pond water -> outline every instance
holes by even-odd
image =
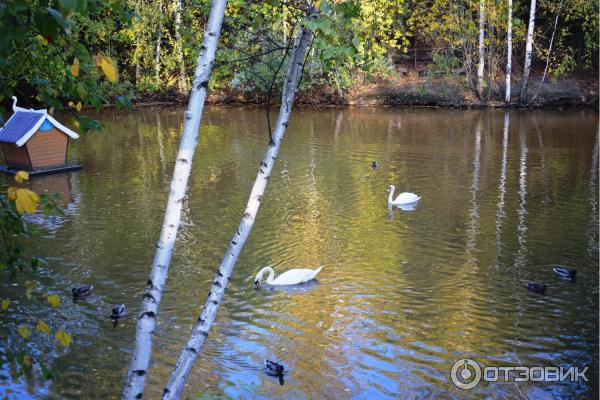
[[[587,399],[598,395],[598,112],[577,110],[517,111],[362,108],[295,111],[252,233],[240,257],[212,331],[190,377],[185,398],[372,399],[486,398]],[[51,343],[37,350],[53,361],[59,377],[48,384],[35,377],[10,378],[10,363],[3,365],[0,392],[15,398],[118,399],[133,345],[136,316],[155,249],[180,134],[183,109],[146,109],[132,112],[108,112],[97,116],[105,127],[101,133],[89,133],[71,144],[71,156],[84,162],[81,171],[32,179],[35,191],[61,192],[65,216],[31,218],[41,231],[26,244],[33,254],[47,258],[49,266],[36,274],[24,272],[13,282],[2,282],[2,297],[15,297],[16,312],[0,316],[2,344],[18,325],[42,319],[73,334],[74,344],[66,351]],[[264,112],[254,109],[210,108],[204,119],[176,249],[160,310],[145,398],[158,398],[201,308],[218,265],[239,220],[268,140]],[[460,358],[470,358],[488,366],[588,366],[588,382],[482,383],[469,391],[457,389],[450,380],[451,365]],[[292,267],[323,267],[317,282],[298,291],[254,291],[251,280],[259,269],[271,263],[278,273]],[[54,313],[27,298],[17,302],[18,286],[30,278],[40,283],[35,293],[58,293],[64,304]],[[387,208],[389,184],[423,196],[414,211]],[[263,359],[280,360],[289,370],[282,384],[262,371]],[[70,299],[70,287],[93,282],[95,290],[89,300],[73,303]],[[560,280],[551,270],[555,263],[578,269],[577,281]],[[129,313],[116,328],[107,317],[113,304],[124,303]],[[548,284],[546,296],[530,292],[525,287],[531,281]],[[371,169],[373,159],[380,163],[379,169]]]

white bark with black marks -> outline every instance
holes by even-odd
[[[479,59],[477,73],[477,89],[479,98],[483,100],[483,86],[484,78],[485,56],[485,44],[484,40],[485,20],[486,16],[485,5],[485,0],[480,0],[479,21],[479,44],[478,42]]]
[[[511,85],[512,63],[512,4],[513,6],[512,0],[508,0],[508,17],[507,40],[507,52],[506,75],[506,83],[505,102],[510,104],[511,96]]]
[[[122,394],[122,399],[138,399],[142,397],[151,353],[153,335],[156,325],[157,314],[167,276],[181,218],[182,206],[185,199],[188,179],[190,174],[193,157],[197,143],[198,133],[208,88],[227,0],[213,0],[208,21],[204,31],[203,40],[199,52],[193,85],[188,107],[184,117],[184,126],[173,174],[163,223],[150,275],[143,296],[142,309],[137,320],[135,347]]]
[[[279,115],[272,136],[273,141],[269,144],[268,149],[260,163],[258,173],[251,192],[244,214],[219,267],[215,278],[211,286],[204,308],[193,329],[189,339],[178,359],[175,368],[163,393],[163,400],[180,399],[187,378],[215,319],[225,291],[240,253],[250,233],[275,162],[278,154],[279,148],[287,127],[303,67],[306,53],[313,36],[312,30],[304,27],[296,38],[291,58],[288,65],[283,88]]]
[[[522,79],[519,99],[521,103],[527,103],[527,89],[531,66],[532,61],[533,45],[534,27],[535,23],[536,7],[536,0],[531,0],[530,13],[526,43],[525,60]]]

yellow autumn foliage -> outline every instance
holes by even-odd
[[[17,212],[20,214],[26,213],[31,213],[35,212],[40,201],[40,197],[34,192],[28,189],[22,188],[17,188],[15,192],[15,201]]]
[[[28,327],[26,326],[20,326],[17,330],[20,335],[25,339],[28,339],[30,335],[30,332]]]
[[[68,347],[70,346],[72,340],[70,335],[66,332],[62,331],[59,330],[55,335],[55,337],[63,346]]]
[[[47,298],[48,303],[54,308],[56,308],[60,306],[61,300],[59,295],[54,294],[52,295],[48,295]]]
[[[99,55],[93,57],[93,61],[96,65],[98,67],[102,70],[107,79],[112,83],[116,83],[119,78],[118,68],[116,62],[111,58],[107,56]]]
[[[51,333],[50,327],[43,321],[41,320],[37,323],[36,330],[45,334],[49,336]]]
[[[80,62],[78,58],[76,56],[73,61],[73,63],[70,67],[70,70],[73,76],[76,77],[78,76],[80,67]]]
[[[28,172],[24,171],[19,171],[15,174],[14,179],[17,183],[23,183],[21,182],[26,181],[29,179],[29,175]]]

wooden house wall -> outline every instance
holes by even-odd
[[[26,146],[19,147],[14,144],[10,143],[1,143],[2,148],[4,156],[5,163],[12,168],[21,168],[29,170],[31,167],[29,156],[25,147]]]
[[[64,165],[66,162],[66,157],[68,142],[68,136],[57,129],[57,127],[45,132],[37,131],[25,145],[31,161],[32,168],[48,167]]]

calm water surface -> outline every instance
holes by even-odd
[[[507,130],[504,112],[492,111],[379,109],[295,110],[252,233],[235,269],[216,323],[191,374],[185,398],[199,398],[203,393],[222,398],[334,399],[525,398],[538,399],[586,399],[598,396],[598,123],[596,110],[510,112]],[[24,273],[14,282],[1,283],[2,297],[15,297],[23,280],[34,279],[40,283],[37,293],[58,293],[64,301],[59,313],[52,313],[25,299],[13,302],[16,312],[0,316],[2,343],[11,347],[6,335],[22,323],[34,324],[41,315],[55,328],[71,331],[75,342],[67,352],[49,343],[35,350],[54,360],[60,375],[55,383],[45,384],[34,376],[15,380],[9,377],[10,364],[4,364],[0,392],[14,398],[118,398],[133,344],[136,316],[157,240],[181,129],[182,109],[150,110],[101,114],[104,132],[85,135],[71,146],[71,155],[86,165],[82,171],[33,179],[34,190],[61,192],[67,215],[51,217],[33,216],[41,232],[27,244],[34,254],[48,258],[48,268],[36,274]],[[158,398],[202,306],[217,267],[240,218],[267,142],[263,111],[215,107],[207,112],[196,155],[176,250],[161,307],[145,397]],[[455,389],[448,376],[453,361],[467,357],[486,365],[589,366],[589,382],[481,384],[468,392]],[[317,283],[296,291],[253,291],[251,280],[260,268],[271,263],[279,273],[287,268],[324,266]],[[413,212],[387,208],[387,187],[391,184],[424,197]],[[264,358],[279,360],[290,370],[283,385],[262,372]],[[70,301],[71,286],[93,282],[95,290],[91,299],[75,304]],[[557,279],[550,268],[555,262],[578,269],[577,282]],[[129,313],[115,329],[107,318],[113,304],[125,303]],[[535,295],[524,288],[528,280],[549,284],[547,296]],[[371,161],[379,160],[381,168],[372,171]]]

